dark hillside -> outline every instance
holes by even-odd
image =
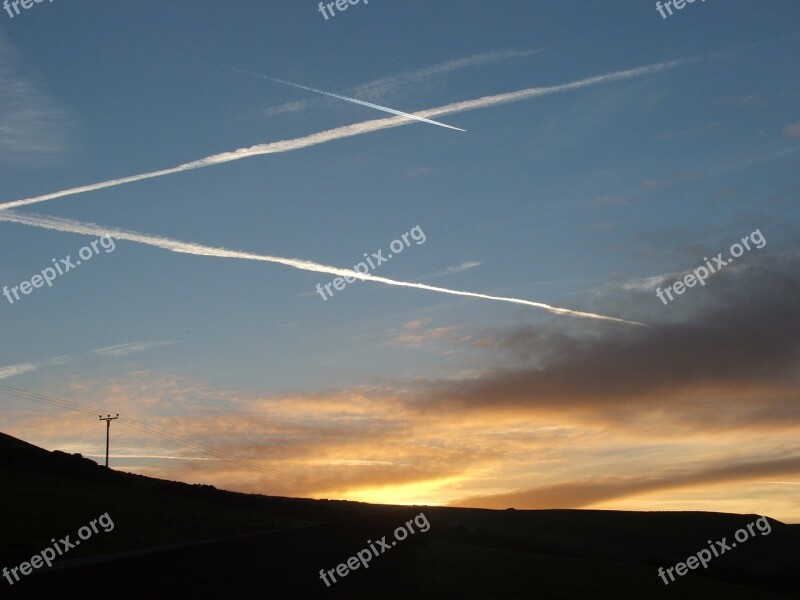
[[[769,520],[770,534],[757,536],[667,586],[657,575],[658,567],[668,568],[707,547],[707,540],[733,539],[734,533],[759,517],[718,513],[640,513],[583,510],[505,511],[440,507],[393,507],[341,501],[302,499],[243,494],[109,470],[79,456],[47,451],[0,433],[0,566],[14,568],[51,545],[51,539],[71,535],[75,540],[78,529],[106,512],[115,523],[112,532],[101,531],[56,560],[50,571],[39,570],[12,585],[0,578],[3,597],[50,598],[67,589],[70,597],[94,598],[185,597],[208,598],[270,596],[280,598],[338,597],[435,598],[624,598],[659,598],[749,600],[800,598],[800,527]],[[350,573],[328,589],[320,579],[319,569],[333,569],[367,546],[367,540],[392,539],[394,529],[421,513],[427,517],[431,529],[408,537],[358,573]]]

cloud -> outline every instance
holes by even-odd
[[[592,204],[596,206],[611,207],[625,207],[632,206],[641,202],[641,200],[638,200],[625,195],[611,194],[613,195],[605,195],[596,197],[592,200]]]
[[[794,298],[798,297],[799,257],[788,254],[754,255],[751,268],[717,273],[676,324],[636,330],[556,330],[525,325],[480,332],[498,366],[441,381],[417,379],[394,382],[391,386],[359,385],[317,392],[243,397],[240,391],[213,391],[197,383],[148,372],[131,373],[121,380],[70,386],[70,392],[102,406],[113,397],[112,410],[238,458],[237,462],[185,461],[142,462],[130,469],[146,474],[252,492],[370,500],[522,508],[582,507],[605,503],[643,510],[672,491],[691,489],[712,498],[702,508],[711,510],[713,497],[726,482],[733,483],[725,505],[735,512],[778,511],[774,492],[759,492],[753,486],[765,478],[791,480],[800,477],[797,368],[800,343]],[[10,421],[21,437],[44,436],[64,440],[66,421],[74,444],[95,431],[54,413],[21,415],[3,410],[0,425]],[[117,432],[121,453],[160,456],[217,457],[199,446],[185,447],[166,436],[158,447],[146,430],[125,428],[121,417]],[[402,332],[445,345],[471,344],[477,335],[416,320],[404,323]],[[638,303],[653,302],[655,314],[666,310],[647,289],[611,290]],[[635,503],[643,494],[661,494],[655,497]]]
[[[450,275],[461,273],[476,268],[484,263],[477,261],[467,261],[458,265],[446,267],[444,270],[417,278],[420,280],[425,280]]]
[[[679,279],[683,278],[684,273],[678,272],[670,272],[644,278],[635,278],[619,284],[608,284],[598,292],[606,291],[610,288],[616,288],[620,290],[627,291],[647,292],[652,293],[658,287],[667,282],[671,283]],[[692,272],[690,269],[686,273]]]
[[[459,59],[441,63],[391,76],[378,79],[355,87],[348,90],[348,94],[356,97],[377,100],[394,95],[405,86],[421,84],[437,76],[467,68],[515,58],[527,57],[541,50],[504,50],[473,55]],[[313,100],[302,100],[264,109],[261,114],[269,116],[298,112],[309,108],[320,103]]]
[[[496,364],[442,380],[417,378],[304,393],[242,397],[241,392],[208,391],[202,384],[147,372],[132,373],[118,380],[69,386],[70,392],[102,406],[114,397],[113,412],[130,413],[143,422],[249,462],[185,461],[143,462],[133,468],[140,473],[252,492],[393,502],[442,503],[499,508],[560,508],[594,506],[643,510],[692,490],[705,500],[691,505],[701,510],[721,509],[714,499],[724,493],[726,511],[781,514],[796,518],[797,510],[757,483],[766,479],[790,481],[800,478],[800,399],[797,373],[800,362],[800,319],[795,306],[800,290],[800,255],[773,247],[772,253],[747,256],[748,268],[719,272],[673,315],[644,285],[606,290],[611,303],[647,304],[650,315],[662,315],[665,322],[647,329],[581,328],[520,325],[496,330],[462,331],[421,320],[406,321],[400,333],[426,340],[474,346],[477,338],[490,342],[483,347]],[[41,438],[80,443],[96,433],[79,420],[48,412],[19,414],[5,409],[0,416],[0,428],[34,441]],[[167,437],[155,448],[147,431],[126,429],[121,420],[117,435],[125,454],[176,456],[179,444]],[[190,447],[185,456],[218,457],[198,447]]]
[[[676,175],[669,179],[649,179],[642,182],[641,186],[643,190],[657,192],[662,192],[675,187],[684,185],[688,183],[692,183],[703,180],[709,174],[704,172],[684,172]]]
[[[658,135],[656,139],[661,140],[679,139],[683,138],[694,137],[717,129],[721,125],[717,122],[711,122],[699,128],[686,129],[673,131]]]
[[[73,354],[56,356],[33,363],[22,364],[0,367],[0,379],[4,379],[18,375],[36,371],[42,367],[51,366],[62,366],[73,362],[76,358],[93,354],[98,354],[106,356],[118,357],[148,350],[156,347],[178,343],[173,341],[149,342],[145,342],[141,341],[113,346],[85,352]]]
[[[142,422],[249,462],[187,461],[140,464],[138,472],[255,492],[378,500],[525,508],[580,507],[605,503],[642,509],[671,490],[704,490],[706,499],[726,483],[735,491],[725,501],[738,511],[781,506],[768,491],[751,491],[763,479],[791,481],[800,476],[800,395],[797,375],[800,364],[800,322],[795,299],[800,296],[800,252],[774,248],[770,253],[747,255],[747,268],[723,270],[670,313],[644,285],[608,288],[609,302],[646,304],[651,315],[664,315],[663,322],[650,328],[580,328],[522,325],[486,331],[462,331],[421,320],[406,321],[399,335],[420,336],[417,340],[476,346],[476,338],[491,342],[482,346],[496,364],[442,380],[417,378],[308,393],[242,397],[241,393],[209,391],[201,384],[141,371],[110,382],[71,384],[69,391],[104,407],[114,397],[113,412],[133,414]],[[95,431],[54,411],[21,413],[3,409],[0,425],[30,440],[41,436],[77,443]],[[118,435],[126,454],[173,456],[180,445],[167,436],[157,448],[146,430],[126,429],[121,420]],[[199,447],[190,447],[187,456],[220,458]],[[645,493],[651,498],[634,504]]]
[[[11,365],[4,367],[0,367],[0,379],[4,379],[21,374],[32,372],[37,370],[37,366],[34,364],[27,363],[29,364],[21,364]]]
[[[471,380],[433,381],[421,386],[416,405],[430,414],[478,413],[501,410],[542,415],[570,413],[571,417],[621,428],[636,426],[645,432],[668,424],[682,431],[772,427],[800,419],[800,387],[797,374],[800,363],[800,318],[795,299],[800,296],[800,257],[796,251],[748,256],[746,267],[718,272],[708,284],[681,298],[686,308],[664,307],[645,286],[629,287],[617,297],[628,297],[633,305],[649,304],[652,316],[662,313],[664,321],[651,327],[575,333],[544,327],[525,326],[491,334],[492,348],[503,352],[502,364]]]
[[[403,176],[409,179],[415,179],[429,174],[435,171],[433,168],[423,166],[421,167],[416,167],[407,169],[403,172]]]
[[[523,58],[537,53],[542,50],[505,50],[478,54],[437,64],[427,67],[376,80],[356,87],[352,91],[355,95],[378,99],[394,93],[404,85],[421,83],[429,80],[437,76],[457,71],[463,69],[508,60],[514,58]]]
[[[126,356],[135,353],[146,351],[150,349],[162,346],[170,345],[178,343],[177,341],[168,341],[148,342],[140,341],[112,346],[92,351],[90,352],[110,356]]]
[[[460,273],[474,268],[480,266],[483,262],[473,261],[467,261],[469,262],[464,262],[459,265],[446,268],[446,273],[451,274]]]
[[[267,116],[273,116],[283,114],[299,112],[305,109],[312,102],[308,101],[293,101],[274,107],[267,108],[262,111],[263,114]]]
[[[794,138],[800,138],[800,122],[789,125],[784,128],[782,132],[784,136]]]
[[[800,456],[762,461],[741,462],[722,466],[710,466],[704,469],[686,472],[662,473],[658,476],[642,475],[623,477],[599,477],[584,481],[567,482],[509,493],[464,498],[451,502],[450,505],[479,508],[502,509],[513,507],[522,509],[584,508],[606,501],[656,491],[700,486],[709,487],[719,483],[751,480],[758,477],[793,475],[800,475]]]
[[[20,75],[18,65],[24,64],[24,58],[0,34],[0,164],[18,167],[46,165],[60,162],[67,152],[71,120],[68,115],[44,90],[44,86],[35,79]]]
[[[470,342],[471,338],[469,335],[465,335],[452,327],[441,327],[425,330],[417,328],[410,331],[407,323],[403,331],[393,331],[389,333],[394,341],[412,347],[417,347],[427,344],[437,342],[445,342],[454,345],[462,345]]]
[[[744,108],[762,108],[769,105],[769,101],[764,95],[759,92],[750,92],[743,95],[724,97],[719,100],[723,104],[731,105]]]

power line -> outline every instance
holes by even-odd
[[[75,402],[69,401],[54,397],[23,390],[0,384],[0,391],[21,398],[56,406],[70,410],[91,414],[96,414],[103,411],[93,407],[86,406]]]

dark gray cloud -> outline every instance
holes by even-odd
[[[618,289],[614,295],[628,303],[649,305],[650,323],[662,316],[663,322],[648,328],[598,326],[588,334],[536,326],[489,332],[490,346],[503,355],[502,364],[471,380],[429,382],[421,393],[424,401],[416,404],[426,411],[469,411],[492,410],[571,411],[576,415],[622,422],[656,408],[704,427],[796,422],[800,416],[800,390],[798,374],[800,363],[800,259],[796,252],[765,253],[767,248],[750,253],[709,278],[705,287],[694,287],[665,307],[655,296],[655,289]]]

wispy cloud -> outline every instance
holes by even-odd
[[[718,99],[721,104],[744,108],[762,108],[770,105],[768,100],[761,92],[752,92],[736,96],[729,96]]]
[[[720,124],[717,122],[711,122],[699,128],[683,129],[659,134],[656,139],[661,140],[666,140],[686,138],[693,137],[711,132],[719,128]]]
[[[309,100],[303,100],[301,101],[296,101],[290,102],[274,107],[265,108],[262,112],[263,114],[269,116],[299,112],[305,109],[313,102]]]
[[[477,261],[467,261],[458,265],[446,267],[444,270],[420,277],[419,280],[425,280],[450,275],[461,273],[476,268],[484,263]]]
[[[407,330],[417,330],[422,328],[430,322],[430,319],[423,320],[415,320],[407,322],[402,327]]]
[[[460,273],[477,267],[484,263],[476,261],[468,261],[455,266],[447,267],[445,271],[446,274],[451,274]]]
[[[29,364],[21,364],[11,365],[4,367],[0,367],[0,379],[3,379],[26,373],[36,371],[38,367],[34,364],[27,363]]]
[[[796,138],[800,138],[800,122],[786,126],[782,131],[783,135],[787,137]]]
[[[407,169],[403,171],[403,176],[409,179],[415,179],[431,174],[435,170],[429,167],[422,166],[420,167],[414,167]]]
[[[594,206],[613,207],[625,207],[634,205],[641,201],[628,196],[620,194],[611,194],[609,195],[604,195],[594,198],[591,202]]]
[[[16,166],[31,166],[56,163],[62,160],[66,150],[71,121],[66,111],[59,107],[55,101],[49,97],[40,83],[31,77],[19,74],[19,65],[24,63],[24,58],[0,35],[0,163]]]
[[[79,357],[95,354],[114,357],[126,356],[131,354],[148,350],[156,347],[178,343],[174,341],[148,342],[143,341],[124,344],[78,353],[58,356],[31,363],[12,365],[4,367],[0,367],[0,379],[4,379],[15,376],[39,370],[41,367],[54,366],[62,366],[70,363]]]
[[[659,286],[668,281],[673,281],[683,276],[680,272],[670,272],[644,278],[635,278],[616,284],[607,284],[601,288],[594,290],[597,293],[604,293],[611,288],[616,288],[626,291],[633,291],[651,293]]]
[[[126,356],[135,353],[146,351],[153,348],[163,346],[179,343],[176,341],[163,341],[151,342],[142,341],[112,346],[92,351],[91,353],[101,354],[108,356]]]
[[[372,98],[381,98],[396,92],[405,85],[412,84],[419,84],[441,75],[472,67],[482,66],[491,63],[500,62],[511,59],[527,57],[542,51],[539,48],[530,50],[504,50],[478,54],[449,61],[375,80],[355,87],[352,91],[357,95]]]
[[[477,54],[462,58],[435,64],[422,68],[374,80],[350,89],[347,93],[353,96],[375,100],[379,100],[394,95],[405,86],[423,83],[438,75],[442,75],[464,69],[512,59],[526,57],[542,51],[538,50],[506,50]],[[282,114],[300,112],[318,103],[312,100],[290,102],[274,107],[270,107],[262,111],[263,115],[272,116]]]
[[[403,331],[396,331],[390,332],[393,341],[411,347],[419,347],[427,344],[436,343],[446,343],[452,345],[462,345],[470,342],[472,338],[452,327],[439,327],[425,330],[409,328],[407,323]]]

